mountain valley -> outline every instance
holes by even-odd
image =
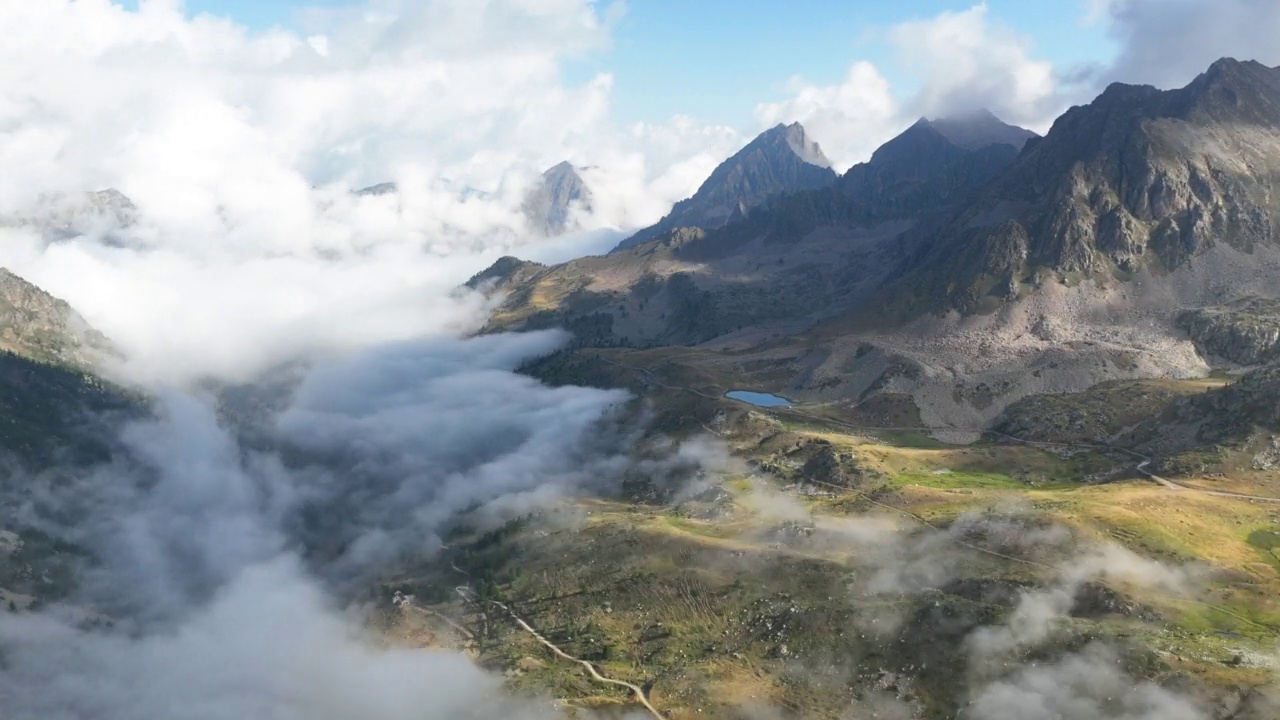
[[[874,707],[877,718],[992,717],[996,685],[1010,693],[1042,666],[1060,683],[1087,664],[1114,669],[1126,688],[1148,682],[1197,697],[1177,710],[1115,709],[1120,689],[1091,716],[1264,718],[1277,711],[1270,679],[1277,619],[1272,533],[1280,519],[1280,425],[1274,320],[1280,264],[1280,70],[1224,58],[1181,91],[1114,85],[1089,105],[1070,109],[1042,139],[987,115],[921,121],[839,178],[742,202],[727,221],[682,213],[733,187],[734,158],[679,210],[607,254],[549,266],[506,257],[468,282],[497,302],[484,334],[562,327],[574,334],[572,346],[522,369],[545,382],[628,388],[656,431],[675,437],[719,436],[740,464],[687,490],[624,483],[622,495],[572,503],[483,534],[461,524],[447,559],[394,577],[385,587],[413,600],[386,620],[392,634],[419,633],[507,670],[513,687],[555,693],[586,709],[627,706],[628,698],[541,657],[532,638],[485,608],[497,597],[569,652],[640,686],[669,717],[774,717],[761,708],[783,708],[783,716],[861,717],[846,709]],[[1147,559],[1196,577],[1194,594],[1131,573]],[[793,405],[757,409],[725,397],[739,388],[774,393]],[[464,576],[484,579],[479,601],[432,590]],[[950,568],[940,572],[911,565],[917,543]],[[1048,612],[1052,630],[1023,626],[1034,612]],[[896,573],[922,572],[921,596]],[[465,623],[473,633],[462,637],[439,618]],[[1128,561],[1081,561],[1095,553]]]
[[[16,706],[17,718],[245,717],[395,720],[591,718],[913,720],[1276,720],[1280,705],[1280,68],[1223,58],[1179,90],[1118,83],[1061,115],[1043,136],[982,111],[919,119],[841,174],[801,122],[773,125],[718,165],[688,198],[605,253],[558,263],[532,262],[537,242],[580,235],[608,190],[570,161],[547,168],[489,230],[450,249],[404,218],[396,182],[350,191],[338,182],[291,208],[214,206],[233,250],[204,247],[197,222],[162,225],[153,206],[114,190],[40,197],[27,211],[0,218],[0,232],[36,280],[57,280],[66,301],[0,268],[0,716]],[[161,227],[194,233],[165,246]]]

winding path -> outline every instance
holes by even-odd
[[[640,686],[630,682],[609,677],[601,674],[591,662],[572,656],[546,638],[504,603],[496,600],[487,600],[488,603],[502,610],[525,631],[558,657],[581,666],[586,670],[590,678],[599,683],[625,688],[631,692],[637,701],[656,719],[665,720],[664,716],[651,704],[644,690]],[[462,585],[455,588],[455,592],[466,601],[478,606],[484,603],[468,585]],[[470,574],[451,561],[450,566],[455,571],[470,579]]]
[[[1209,490],[1185,484],[1162,477],[1150,472],[1148,468],[1152,460],[1148,458],[1140,462],[1136,469],[1142,474],[1168,489],[1178,491],[1188,491],[1206,495],[1243,500],[1254,502],[1280,503],[1280,498],[1276,498],[1224,491]]]
[[[542,635],[505,604],[495,600],[489,600],[488,602],[504,611],[524,630],[558,657],[582,666],[592,679],[600,683],[626,688],[633,694],[638,702],[652,715],[659,720],[665,720],[664,716],[651,704],[642,688],[633,683],[608,677],[601,674],[591,662],[572,656]],[[480,601],[468,587],[460,586],[456,591],[477,605]]]

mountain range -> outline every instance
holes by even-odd
[[[1275,298],[1280,269],[1280,69],[1223,58],[1181,90],[1113,84],[1091,103],[1066,111],[1043,138],[984,114],[920,120],[840,177],[800,157],[821,158],[798,125],[771,129],[723,164],[690,199],[608,255],[548,267],[506,258],[471,282],[504,296],[486,331],[562,326],[572,330],[580,346],[697,346],[708,364],[803,400],[854,405],[884,394],[907,398],[928,425],[963,427],[986,424],[1017,399],[1034,393],[1079,391],[1108,379],[1200,376],[1223,359],[1186,331],[1189,314],[1251,298]]]
[[[605,257],[584,258],[549,269],[505,259],[472,282],[504,274],[502,289],[514,291],[492,322],[494,328],[541,327],[567,321],[585,343],[656,344],[699,344],[740,328],[775,321],[809,324],[838,314],[872,289],[901,254],[900,236],[938,225],[947,212],[1010,164],[1031,133],[985,115],[916,123],[842,176],[801,159],[795,148],[808,147],[810,160],[822,157],[817,146],[798,144],[807,137],[800,125],[780,126],[767,131],[715,170],[696,193],[655,226],[642,230]],[[624,301],[616,308],[605,307],[612,295]],[[732,198],[733,213],[707,210],[724,207]],[[679,224],[685,217],[702,224]]]

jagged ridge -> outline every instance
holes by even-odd
[[[706,230],[718,228],[745,216],[748,211],[779,195],[823,187],[834,182],[837,176],[818,144],[809,139],[799,122],[788,125],[779,125],[763,133],[715,169],[693,196],[676,204],[670,213],[656,224],[640,231],[618,245],[619,250],[636,246],[680,227],[694,227]]]

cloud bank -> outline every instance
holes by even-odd
[[[1187,83],[1217,59],[1227,56],[1243,60],[1256,60],[1270,66],[1280,65],[1280,4],[1263,0],[1109,0],[1097,9],[1095,16],[1105,22],[1120,48],[1117,58],[1101,75],[1101,80],[1155,85],[1162,88],[1179,87]]]
[[[510,371],[520,362],[558,347],[564,337],[549,332],[464,340],[440,338],[386,346],[320,364],[283,388],[284,407],[247,418],[238,433],[218,421],[212,400],[170,390],[156,400],[156,416],[123,427],[113,461],[90,469],[60,468],[27,479],[2,503],[48,535],[94,553],[70,602],[33,614],[0,613],[0,697],[10,718],[349,718],[551,717],[547,700],[504,701],[499,681],[454,653],[380,650],[347,603],[400,563],[437,553],[444,526],[461,511],[488,507],[495,523],[544,507],[565,494],[612,487],[627,467],[628,434],[606,432],[611,410],[627,398],[623,392],[570,387],[550,388]],[[242,395],[260,401],[279,389],[263,385]],[[111,618],[108,626],[81,627],[85,617]],[[233,403],[227,410],[251,415]]]

